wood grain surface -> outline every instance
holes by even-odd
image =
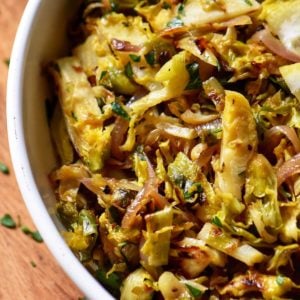
[[[42,300],[58,300],[79,299],[83,294],[75,286],[59,266],[44,244],[40,244],[34,241],[23,233],[19,228],[12,230],[0,226],[0,268],[1,272],[0,287],[0,300],[21,300],[26,299],[33,300],[37,299]],[[9,58],[13,41],[19,20],[26,4],[28,0],[1,0],[0,4],[0,118],[0,161],[5,163],[9,167],[10,171],[9,175],[0,174],[0,216],[8,213],[12,215],[16,221],[19,215],[22,224],[23,224],[34,230],[34,226],[25,206],[17,186],[11,163],[8,147],[6,127],[5,104],[6,84],[8,67],[4,61]],[[32,266],[36,263],[36,267]]]

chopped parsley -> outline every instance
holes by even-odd
[[[126,110],[117,102],[113,102],[111,105],[112,107],[112,111],[118,115],[126,120],[130,121],[130,117]]]
[[[100,82],[108,73],[105,69],[103,72],[102,70],[100,77]]]
[[[185,89],[186,90],[190,90],[199,89],[202,85],[202,83],[199,76],[199,71],[200,67],[198,63],[196,62],[194,62],[187,65],[186,64],[186,68],[189,74],[190,79]]]
[[[194,287],[194,286],[187,284],[185,284],[189,291],[192,296],[196,298],[201,296],[202,295],[202,291],[197,288]]]
[[[113,295],[118,297],[119,296],[119,292],[122,281],[118,274],[114,273],[114,272],[107,275],[107,274],[104,270],[98,269],[95,274],[96,279],[106,287]]]
[[[162,4],[162,8],[165,9],[170,9],[171,7],[171,6],[168,2],[164,1]]]
[[[279,286],[283,285],[285,278],[284,280],[284,276],[280,275],[279,274],[276,278],[276,282]]]
[[[252,6],[253,5],[251,1],[252,0],[244,0],[244,1],[247,5]]]
[[[103,108],[105,104],[105,99],[102,97],[98,97],[96,98],[98,106],[101,111],[102,112],[103,112]]]
[[[10,62],[10,58],[8,58],[4,60],[4,62],[9,68]]]
[[[269,79],[272,83],[279,87],[284,91],[288,93],[289,93],[289,89],[287,85],[283,79],[284,78],[273,77],[275,76],[270,76]]]
[[[203,190],[201,184],[198,182],[193,182],[189,180],[187,180],[185,184],[184,191],[183,190],[184,199],[186,200],[190,199],[194,200],[195,196],[198,196],[201,192],[202,194]]]
[[[184,5],[185,4],[181,3],[178,8],[178,15],[180,15],[184,16],[185,14],[184,9]]]
[[[34,268],[36,268],[37,265],[36,264],[34,261],[30,261],[31,266]]]
[[[4,174],[8,175],[10,173],[9,170],[9,169],[4,163],[0,162],[0,172],[2,172]]]
[[[21,229],[24,234],[31,236],[32,239],[39,243],[42,243],[43,241],[43,239],[38,231],[32,231],[26,226],[22,226]]]
[[[74,111],[72,111],[71,114],[72,118],[76,121],[78,121],[77,117]]]
[[[139,55],[131,54],[129,54],[129,56],[133,62],[140,62],[141,58]]]
[[[11,216],[12,215],[6,214],[0,219],[0,221],[1,225],[7,228],[13,229],[17,227],[16,223]]]
[[[146,54],[145,57],[146,60],[149,65],[152,66],[155,64],[155,52],[156,51],[152,50]]]
[[[133,72],[132,67],[130,62],[128,62],[125,66],[125,74],[128,78],[132,79],[133,77]]]
[[[214,216],[211,221],[213,224],[221,228],[223,226],[221,221],[218,216]]]

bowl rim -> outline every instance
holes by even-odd
[[[27,208],[37,228],[41,234],[48,248],[65,272],[83,293],[89,299],[114,299],[106,290],[87,270],[79,261],[64,241],[49,214],[40,194],[30,166],[30,161],[27,152],[23,122],[23,98],[24,76],[26,61],[28,50],[28,42],[30,38],[36,15],[37,16],[43,0],[29,0],[27,4],[20,22],[18,28],[13,46],[8,74],[6,101],[6,108],[7,128],[9,147],[13,167],[19,188]]]

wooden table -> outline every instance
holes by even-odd
[[[40,244],[34,241],[23,233],[20,229],[11,230],[0,226],[0,268],[1,272],[0,287],[0,300],[23,300],[27,299],[32,300],[58,300],[79,299],[83,294],[78,290],[59,266],[48,250],[45,244]],[[16,220],[19,215],[22,223],[30,228],[34,230],[34,226],[25,206],[17,186],[15,177],[13,173],[8,147],[6,127],[5,105],[6,83],[8,68],[4,61],[10,57],[10,53],[13,41],[19,20],[26,4],[28,0],[1,0],[0,3],[0,116],[0,161],[4,162],[10,168],[10,175],[5,175],[0,172],[0,217],[7,213],[12,215]]]

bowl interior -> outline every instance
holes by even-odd
[[[56,200],[48,178],[49,173],[57,166],[56,158],[50,136],[45,105],[45,99],[52,94],[47,79],[43,74],[42,70],[45,63],[68,54],[67,28],[71,19],[76,13],[79,4],[79,0],[62,0],[56,1],[48,0],[29,0],[28,4],[19,27],[12,54],[9,72],[7,102],[8,135],[12,159],[18,183],[25,202],[36,224],[49,248],[66,272],[73,280],[89,299],[113,299],[87,271],[66,245],[59,233],[63,226],[55,214],[54,209]]]
[[[70,20],[76,12],[76,1],[64,1],[60,0],[61,5],[51,4],[51,1],[41,1],[41,5],[32,26],[32,31],[29,40],[27,54],[25,59],[23,95],[23,121],[25,141],[29,160],[34,178],[44,203],[57,227],[62,230],[62,225],[56,216],[53,211],[55,200],[53,192],[49,184],[48,175],[57,165],[56,158],[51,140],[47,119],[46,100],[53,93],[50,89],[51,86],[43,72],[43,65],[55,58],[67,55],[68,43],[66,36],[67,27]],[[47,14],[43,13],[47,11]]]

